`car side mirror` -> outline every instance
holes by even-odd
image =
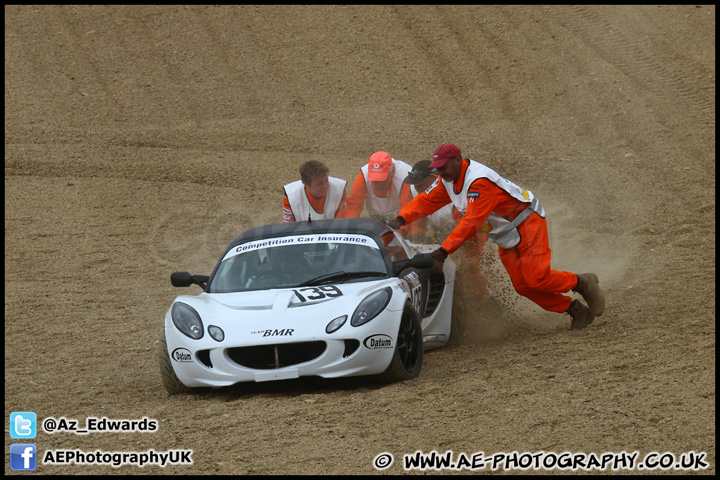
[[[188,272],[175,272],[171,274],[171,282],[172,286],[177,287],[188,287],[194,284],[198,285],[204,290],[206,286],[210,276],[204,275],[192,275]]]
[[[434,259],[430,253],[426,253],[424,254],[418,254],[413,257],[409,259],[400,260],[393,262],[393,266],[394,274],[397,275],[403,270],[407,268],[414,268],[423,269],[432,268],[434,264]]]

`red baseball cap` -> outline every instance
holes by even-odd
[[[449,158],[457,156],[461,156],[461,151],[456,145],[447,143],[442,145],[436,149],[433,155],[433,160],[429,167],[430,168],[435,168],[442,167],[446,163]]]
[[[381,182],[386,180],[393,165],[392,158],[388,152],[380,151],[371,155],[368,164],[369,165],[368,172],[368,180],[371,182]]]

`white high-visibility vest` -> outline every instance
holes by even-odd
[[[392,183],[392,190],[390,195],[384,199],[374,194],[372,185],[368,178],[369,165],[367,164],[360,169],[362,173],[365,181],[366,191],[366,206],[369,216],[381,220],[391,220],[396,216],[400,209],[400,192],[402,188],[404,180],[413,168],[405,162],[393,158],[394,171]]]
[[[442,227],[450,225],[455,226],[455,221],[453,214],[454,204],[448,204],[438,210],[427,216],[429,223],[436,227]],[[417,185],[411,185],[410,188],[412,198],[415,198],[420,193],[417,189]]]
[[[296,221],[312,221],[335,218],[338,211],[341,206],[341,202],[346,186],[346,181],[333,177],[328,177],[329,184],[329,188],[325,198],[324,209],[323,213],[318,213],[312,206],[307,196],[304,183],[300,180],[291,183],[284,186],[284,190]]]
[[[538,199],[529,191],[522,188],[510,181],[502,177],[492,169],[473,160],[469,160],[470,163],[465,173],[464,183],[459,193],[454,193],[454,184],[441,179],[444,186],[455,207],[464,215],[467,209],[468,202],[474,199],[468,197],[468,191],[473,182],[481,178],[487,178],[513,197],[522,202],[527,202],[531,204],[511,221],[494,213],[490,214],[488,218],[489,229],[484,229],[488,234],[489,239],[505,249],[514,248],[520,241],[520,236],[516,227],[534,211],[544,218],[545,212]]]

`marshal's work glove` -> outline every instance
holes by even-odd
[[[399,229],[401,227],[406,223],[404,219],[403,218],[399,216],[395,218],[386,222],[387,225],[391,228],[395,230]]]
[[[443,272],[444,261],[449,256],[448,252],[443,248],[441,247],[430,253],[435,261],[433,266],[432,273],[434,275],[441,275]]]

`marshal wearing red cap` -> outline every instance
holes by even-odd
[[[394,229],[424,217],[451,203],[463,214],[461,220],[439,248],[431,253],[436,260],[435,273],[441,274],[445,258],[481,230],[486,231],[490,240],[497,244],[500,258],[517,292],[531,300],[546,310],[571,315],[571,329],[581,329],[592,323],[594,317],[602,315],[605,305],[605,299],[596,275],[592,273],[576,274],[569,272],[552,270],[550,266],[551,255],[544,209],[533,193],[500,176],[497,172],[471,159],[464,159],[459,148],[453,144],[443,144],[435,150],[430,168],[436,168],[441,181],[417,196],[388,223]],[[587,305],[566,295],[571,290],[581,294]]]
[[[453,144],[443,144],[434,151],[432,164],[430,164],[430,168],[435,168],[442,167],[450,158],[454,157],[461,156],[461,152],[459,148]]]

